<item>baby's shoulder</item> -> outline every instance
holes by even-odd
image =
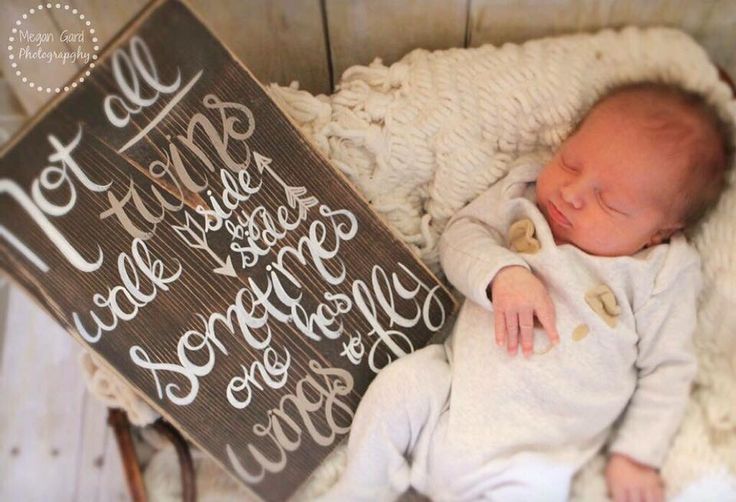
[[[701,284],[701,258],[697,249],[690,243],[682,233],[678,232],[671,237],[668,243],[660,244],[658,256],[651,260],[652,278],[652,296],[673,288],[692,287],[699,289]]]

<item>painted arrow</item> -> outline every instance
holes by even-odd
[[[271,166],[272,159],[264,156],[254,151],[253,153],[258,171],[262,174],[266,171],[283,187],[286,194],[288,204],[292,209],[298,206],[299,212],[299,219],[302,220],[306,218],[306,214],[309,208],[317,205],[319,201],[315,196],[302,197],[307,193],[306,187],[301,186],[297,187],[288,185],[284,181],[274,170]]]
[[[187,212],[185,212],[186,224],[182,226],[173,225],[172,227],[188,245],[194,249],[200,249],[205,251],[220,265],[212,272],[232,277],[238,277],[233,266],[229,255],[224,261],[207,244],[205,228],[201,225]]]

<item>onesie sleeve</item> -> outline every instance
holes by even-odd
[[[525,260],[505,246],[504,227],[500,210],[504,202],[512,196],[521,194],[527,184],[519,181],[519,172],[513,172],[495,184],[455,214],[448,223],[440,239],[439,252],[441,265],[450,283],[466,297],[487,310],[492,310],[492,306],[486,292],[488,286],[498,271],[505,266],[516,265],[531,269]],[[535,171],[518,166],[522,176]]]
[[[671,261],[665,265],[656,278],[652,295],[635,313],[636,324],[639,337],[636,369],[638,373],[637,385],[619,424],[608,451],[624,454],[641,463],[657,468],[661,466],[683,417],[697,368],[697,363],[692,343],[697,317],[697,299],[702,283],[699,255],[686,244],[687,249],[682,264],[676,272],[672,271]]]

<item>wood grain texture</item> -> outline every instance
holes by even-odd
[[[38,309],[23,299],[22,294],[17,290],[10,296],[7,331],[22,336],[8,336],[5,344],[0,382],[0,399],[2,403],[13,403],[12,407],[3,405],[0,414],[0,472],[4,478],[0,486],[0,500],[19,500],[28,499],[35,495],[40,500],[49,500],[56,497],[71,500],[74,490],[76,466],[79,437],[78,428],[71,434],[55,426],[59,423],[78,425],[84,390],[74,359],[78,349],[56,324],[45,315],[38,315]],[[37,483],[38,472],[46,473],[46,483]],[[46,365],[39,367],[31,361],[43,361]],[[27,393],[34,395],[36,399],[26,399]],[[44,337],[48,329],[52,337]]]
[[[633,0],[584,0],[562,1],[522,0],[512,2],[497,0],[415,0],[399,3],[388,0],[355,1],[324,0],[327,27],[323,22],[320,0],[221,0],[214,2],[203,0],[189,0],[192,7],[219,38],[245,63],[262,83],[277,82],[285,86],[296,79],[302,88],[314,93],[328,93],[346,68],[355,64],[367,64],[379,56],[389,65],[414,48],[439,49],[464,46],[467,37],[469,47],[490,43],[519,42],[534,38],[583,31],[593,31],[607,26],[618,27],[628,24],[674,26],[691,33],[706,49],[716,62],[732,74],[736,72],[733,26],[736,22],[736,2],[729,0],[655,0],[644,2]],[[99,33],[101,42],[106,43],[146,4],[145,0],[114,2],[99,0],[75,0],[67,3],[87,14]],[[11,81],[27,112],[34,113],[50,97],[22,86],[20,82]],[[52,11],[34,15],[33,23],[40,31],[69,24],[69,20]],[[10,0],[2,4],[3,18],[14,19],[35,3],[27,0]],[[36,70],[44,79],[63,83],[74,74],[70,67],[62,74],[49,76],[42,65]],[[3,59],[3,67],[10,71],[8,59]],[[330,63],[334,69],[330,76]]]
[[[5,278],[0,276],[0,361],[2,361],[4,347],[4,343],[6,336],[6,323],[8,308],[10,282]]]
[[[315,150],[261,88],[182,3],[167,0],[151,6],[107,49],[89,80],[45,108],[4,151],[0,167],[0,219],[5,238],[0,240],[0,265],[82,343],[94,351],[197,444],[251,489],[254,499],[283,500],[295,490],[347,433],[354,408],[376,371],[395,358],[424,345],[456,307],[451,296],[370,209],[365,200]],[[199,204],[205,209],[231,208],[208,233],[188,231],[206,220],[194,208]],[[123,77],[114,75],[112,62],[139,61]],[[365,352],[349,358],[345,349],[353,339]],[[45,184],[29,209],[28,193]],[[52,240],[54,227],[66,242]]]
[[[420,48],[431,50],[465,46],[468,0],[416,0],[397,2],[389,0],[355,1],[325,0],[326,11],[335,83],[346,68],[358,64],[366,65],[379,56],[387,66],[396,61],[413,49]]]
[[[79,417],[81,441],[75,480],[75,495],[74,500],[85,501],[112,501],[121,502],[130,500],[120,453],[112,430],[107,421],[108,408],[98,402],[97,398],[85,391],[84,408]],[[90,440],[95,437],[95,441]]]
[[[94,487],[86,483],[80,483],[79,494],[83,495],[86,491],[90,493],[94,490],[95,496],[93,499],[84,499],[81,495],[78,500],[95,500],[99,502],[127,502],[132,501],[124,474],[124,468],[118,447],[109,425],[106,429],[105,444],[104,452],[101,456],[95,457],[94,462],[95,467],[100,470],[100,476],[99,481]]]
[[[0,364],[0,448],[0,500],[82,500],[87,501],[128,500],[118,452],[113,439],[109,437],[106,422],[107,408],[88,394],[77,362],[79,346],[64,330],[17,287],[10,287],[7,326],[0,325],[0,330],[5,329],[5,349]]]
[[[736,3],[731,0],[714,0],[702,25],[694,33],[695,38],[706,50],[712,59],[728,73],[732,79],[736,78],[736,29]]]
[[[226,45],[245,63],[262,83],[277,82],[285,86],[296,80],[300,82],[300,87],[314,93],[329,93],[331,88],[326,43],[319,0],[220,0],[216,2],[201,0],[190,0],[191,6]],[[147,0],[127,0],[123,2],[112,2],[105,0],[74,0],[65,3],[84,13],[96,31],[100,44],[107,44],[146,4]],[[67,16],[65,11],[43,9],[35,13],[28,21],[34,31],[59,33],[61,29],[78,29],[84,25],[76,17]],[[62,85],[84,66],[77,64],[59,70],[58,65],[33,65],[31,75],[45,82]],[[28,113],[33,114],[51,97],[47,94],[24,88],[21,81],[12,81],[13,86]],[[36,3],[28,0],[13,0],[3,4],[3,19],[17,19]],[[11,34],[1,31],[10,28],[10,22],[0,30],[4,41]],[[11,70],[8,59],[3,59],[4,69]],[[55,47],[60,48],[65,44],[58,43]]]
[[[511,2],[496,0],[471,0],[470,10],[468,45],[474,47],[488,43],[499,45],[508,42],[518,43],[529,39],[570,33],[580,30],[592,30],[606,25],[612,0],[592,1],[557,1],[541,2],[537,0],[522,0]]]
[[[100,42],[103,46],[110,42],[136,15],[139,11],[140,12],[150,0],[125,0],[121,1],[89,0],[71,0],[67,2],[85,14],[95,28]]]
[[[10,85],[0,69],[0,147],[9,140],[12,135],[21,126],[25,119],[25,112],[15,96]],[[8,308],[9,290],[9,282],[0,276],[0,361],[2,361],[5,335],[5,328]]]
[[[657,0],[643,2],[635,0],[587,0],[559,1],[521,0],[510,2],[499,0],[470,0],[469,46],[478,46],[488,43],[498,45],[508,42],[518,43],[531,39],[549,36],[554,36],[583,31],[590,32],[607,27],[620,28],[626,25],[651,26],[668,26],[680,29],[688,33],[705,48],[713,60],[733,75],[736,70],[736,61],[733,48],[736,44],[736,2],[728,0]]]
[[[221,0],[214,2],[207,0],[188,0],[194,10],[214,33],[249,69],[263,84],[276,82],[282,85],[288,85],[295,80],[299,81],[300,87],[314,94],[323,93],[329,94],[331,90],[326,44],[319,0]]]

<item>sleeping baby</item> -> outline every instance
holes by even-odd
[[[664,489],[658,472],[682,417],[696,369],[691,339],[696,325],[696,301],[701,284],[700,259],[682,231],[700,219],[716,203],[726,183],[726,172],[731,163],[730,128],[700,96],[668,84],[642,82],[615,87],[596,103],[549,161],[530,155],[518,160],[506,176],[452,217],[440,241],[440,261],[449,281],[466,297],[452,333],[443,345],[430,345],[386,366],[370,385],[357,410],[348,442],[346,470],[324,500],[394,500],[410,486],[436,501],[532,501],[567,500],[572,475],[606,443],[609,456],[605,474],[610,494],[615,501],[662,501]]]

